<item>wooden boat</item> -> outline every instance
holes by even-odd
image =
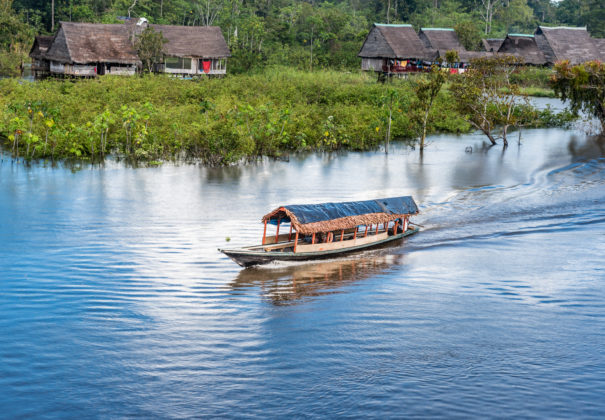
[[[264,229],[261,244],[234,249],[218,249],[242,266],[247,267],[277,261],[304,261],[337,257],[349,253],[380,246],[416,233],[418,229],[409,226],[409,217],[418,213],[418,209],[412,197],[404,196],[362,201],[305,205],[288,205],[279,207],[263,217]],[[276,234],[267,235],[267,225],[276,225]],[[280,234],[281,225],[289,229],[288,233]]]

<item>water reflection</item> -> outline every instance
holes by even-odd
[[[343,287],[382,274],[392,266],[403,264],[403,255],[393,255],[371,256],[367,255],[360,257],[349,259],[332,260],[318,263],[307,263],[291,265],[253,268],[240,271],[236,278],[229,285],[232,291],[237,293],[249,288],[259,288],[263,297],[275,305],[288,305],[300,303],[306,298],[322,296],[341,292]]]

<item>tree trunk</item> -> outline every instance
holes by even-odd
[[[54,16],[55,18],[55,0],[52,0],[51,3],[51,32],[54,32],[55,21]]]
[[[423,121],[423,130],[420,145],[420,150],[423,150],[426,136],[426,127],[428,119],[428,117],[430,109],[430,105],[429,103],[429,107],[427,107]]]
[[[385,154],[388,154],[389,150],[389,144],[391,132],[392,113],[392,109],[390,107],[389,112],[389,117],[387,131],[386,137],[386,141]]]
[[[388,0],[387,7],[387,24],[391,23],[390,22],[390,14],[391,0]]]

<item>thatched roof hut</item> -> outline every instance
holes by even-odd
[[[541,65],[547,64],[543,53],[538,47],[535,41],[534,35],[522,34],[508,34],[498,51],[500,53],[507,53],[523,59],[526,64]]]
[[[563,60],[569,60],[572,64],[576,64],[600,58],[600,53],[597,49],[585,27],[552,27],[538,26],[534,34],[535,38],[535,42],[544,55],[546,62],[550,64]]]
[[[483,47],[486,52],[497,52],[501,46],[504,40],[505,39],[497,39],[494,38],[490,39],[482,39],[482,43]]]
[[[434,49],[426,48],[411,25],[407,24],[381,24],[375,23],[364,42],[358,56],[362,58],[382,58],[405,59],[417,59],[430,61],[437,58],[437,54]]]
[[[460,42],[454,29],[448,28],[421,28],[421,29],[418,35],[426,48],[437,50],[443,54],[447,51],[454,50],[461,52],[466,50]]]
[[[36,36],[32,47],[30,51],[29,56],[34,59],[44,59],[47,52],[52,43],[54,36]]]
[[[153,24],[149,26],[157,32],[161,32],[167,41],[163,49],[165,55],[176,57],[217,58],[226,58],[231,56],[230,51],[219,27],[215,26],[184,26],[162,25]]]
[[[112,63],[128,65],[135,65],[141,63],[133,46],[131,29],[128,25],[120,24],[104,24],[61,22],[61,26],[53,42],[46,55],[48,59],[61,63],[91,64],[98,63]]]
[[[492,55],[491,53],[471,51],[467,51],[463,45],[461,44],[455,31],[451,28],[420,28],[419,37],[427,49],[432,49],[437,50],[438,56],[444,59],[447,51],[457,51],[461,62],[467,63],[476,58],[484,58]]]

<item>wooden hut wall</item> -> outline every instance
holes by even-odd
[[[197,27],[162,25],[150,25],[157,32],[161,32],[167,41],[164,46],[165,62],[162,68],[165,73],[191,75],[214,74],[226,74],[227,59],[231,56],[230,51],[219,27]],[[206,72],[203,65],[205,61],[209,64]]]

